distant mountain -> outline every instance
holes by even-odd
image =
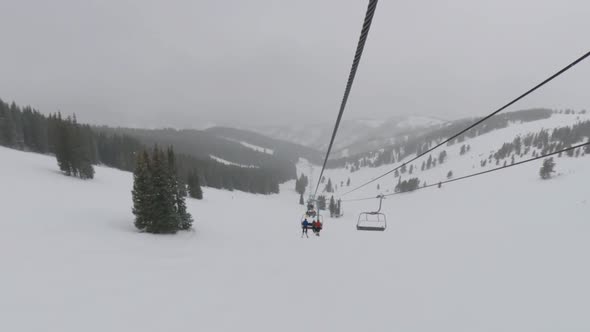
[[[370,119],[342,120],[334,147],[332,158],[337,158],[373,150],[380,146],[393,143],[393,138],[417,131],[447,122],[438,118],[423,116],[399,116],[382,120]],[[333,129],[333,123],[312,123],[290,125],[254,127],[249,129],[273,138],[291,142],[317,149],[323,152],[327,149]]]
[[[204,130],[150,129],[124,128],[95,127],[96,131],[114,134],[128,135],[138,140],[143,144],[149,146],[156,144],[167,146],[172,144],[177,152],[201,160],[207,160],[225,166],[229,165],[243,168],[260,170],[275,181],[283,182],[295,178],[296,174],[296,164],[300,158],[304,158],[315,164],[319,164],[323,157],[321,153],[311,148],[271,138],[252,132],[230,128],[216,127]]]
[[[294,178],[295,174],[295,164],[298,160],[298,156],[279,153],[275,154],[270,154],[258,151],[238,142],[220,136],[209,131],[196,130],[156,129],[143,129],[121,128],[98,127],[97,130],[101,131],[128,135],[137,139],[147,146],[155,144],[174,146],[176,151],[199,159],[209,159],[223,164],[242,165],[248,168],[259,168],[269,170],[282,181]]]
[[[297,162],[299,158],[304,158],[315,164],[322,163],[323,153],[311,147],[279,139],[268,137],[258,133],[246,130],[226,127],[214,127],[204,130],[206,133],[225,140],[235,143],[252,150],[271,155],[281,159],[285,159]]]

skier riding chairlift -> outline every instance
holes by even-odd
[[[307,231],[311,224],[308,221],[306,217],[301,223],[302,229],[302,234],[301,236],[302,238],[304,234],[307,238],[308,237],[308,233]]]
[[[320,231],[321,231],[323,226],[319,219],[314,221],[313,221],[312,225],[312,229],[315,235],[318,236],[320,235]]]

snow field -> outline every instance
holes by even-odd
[[[357,212],[377,209],[377,200],[344,203],[344,218],[327,220],[321,237],[300,238],[299,220],[304,211],[294,190],[294,180],[281,185],[281,194],[266,196],[204,188],[204,201],[186,200],[195,220],[195,231],[159,236],[135,232],[131,210],[132,174],[97,166],[95,180],[84,181],[60,175],[53,157],[0,148],[0,267],[0,330],[5,331],[438,331],[590,331],[590,265],[586,264],[590,250],[590,224],[587,213],[590,206],[590,157],[556,159],[559,176],[545,182],[538,179],[538,162],[448,185],[390,197],[384,201],[383,211],[388,215],[388,229],[384,232],[357,232],[355,226]],[[469,141],[471,152],[461,157],[448,146],[449,161],[417,176],[429,182],[446,175],[448,165],[457,176],[479,169],[479,154],[498,147],[517,133],[538,130],[524,125],[517,131],[514,126]],[[338,186],[350,176],[353,187],[393,166],[352,172],[329,169],[327,174]],[[363,197],[377,193],[373,183],[346,198]],[[390,176],[380,183],[383,190],[392,189],[397,180]],[[302,162],[300,171],[309,172]]]

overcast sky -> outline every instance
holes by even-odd
[[[178,0],[158,1],[136,0],[0,0],[0,99],[34,107],[45,113],[57,111],[76,113],[83,122],[156,127],[168,126],[198,128],[214,123],[241,125],[257,123],[267,124],[309,120],[332,121],[336,115],[352,60],[368,0]],[[344,119],[373,117],[378,118],[404,114],[430,115],[446,118],[481,115],[507,102],[590,49],[590,0],[420,0],[380,0]],[[590,108],[590,59],[512,109],[540,106],[556,108]]]

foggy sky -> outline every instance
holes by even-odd
[[[43,112],[75,113],[82,122],[131,126],[200,128],[212,123],[233,125],[286,123],[296,121],[333,121],[340,103],[368,1],[364,0],[216,0],[156,1],[136,0],[98,1],[64,0],[0,0],[0,98],[36,108]],[[448,119],[483,114],[497,108],[531,87],[590,49],[590,0],[489,0],[380,0],[344,119],[375,117],[379,118],[404,114],[431,115]],[[511,109],[541,107],[590,109],[590,59]]]

